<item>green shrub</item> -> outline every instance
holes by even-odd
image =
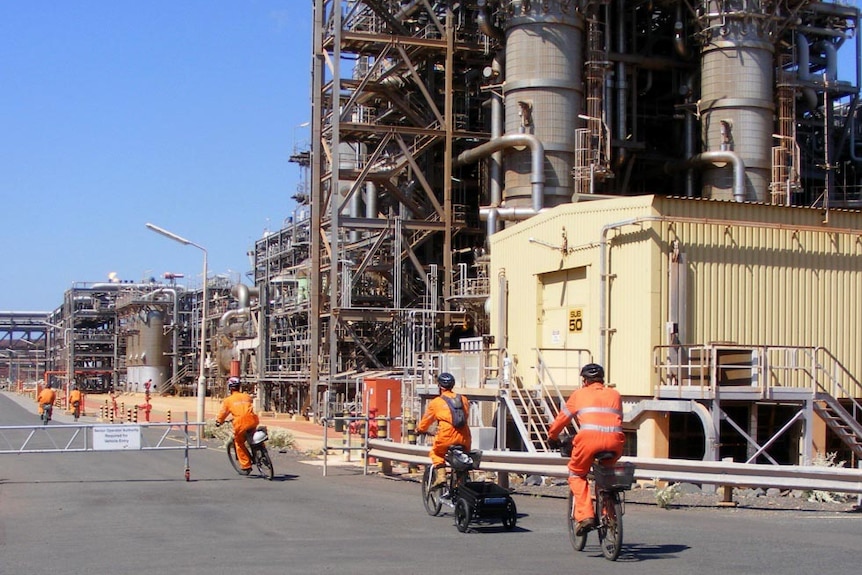
[[[844,494],[820,490],[807,490],[802,493],[805,499],[811,502],[842,503],[848,500],[848,496]],[[826,453],[825,455],[817,452],[812,462],[812,466],[827,467],[844,467],[845,461],[836,462],[837,452]]]
[[[680,483],[674,483],[662,488],[656,488],[655,497],[657,505],[663,509],[667,509],[670,507],[680,494]],[[655,480],[657,486],[659,481],[660,480]]]

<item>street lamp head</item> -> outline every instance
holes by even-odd
[[[185,245],[189,245],[193,242],[162,228],[151,223],[146,223],[145,226],[149,229],[153,231],[171,239]]]

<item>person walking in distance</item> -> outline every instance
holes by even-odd
[[[216,419],[216,426],[220,426],[224,422],[228,415],[232,415],[233,428],[237,459],[243,472],[248,475],[252,468],[252,460],[246,444],[246,433],[255,430],[260,422],[258,416],[253,409],[253,401],[250,395],[241,391],[241,383],[239,377],[229,377],[228,382],[229,395],[224,400],[220,411]]]
[[[445,455],[449,447],[453,445],[460,445],[468,452],[471,448],[471,434],[467,421],[467,415],[469,411],[469,403],[466,397],[457,394],[452,391],[455,384],[455,377],[449,373],[442,373],[436,378],[440,391],[440,395],[429,402],[427,409],[416,429],[417,434],[425,434],[433,423],[438,423],[436,435],[429,455],[435,470],[434,486],[446,483]]]
[[[81,391],[76,387],[78,386],[73,386],[70,392],[69,397],[69,406],[71,407],[75,422],[78,421],[81,412],[82,402],[82,395]]]
[[[602,451],[610,451],[616,455],[612,459],[603,461],[604,465],[612,465],[621,457],[625,439],[622,427],[622,402],[620,394],[615,390],[604,385],[604,370],[599,364],[589,363],[581,369],[582,386],[572,393],[549,428],[548,436],[552,443],[558,442],[560,434],[572,420],[577,421],[578,431],[572,441],[573,447],[568,467],[569,473],[568,482],[575,501],[575,518],[578,536],[597,525],[591,502],[587,478],[596,454]]]

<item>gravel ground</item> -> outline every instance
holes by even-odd
[[[829,494],[835,501],[820,501],[809,492],[794,490],[733,488],[731,506],[740,509],[813,511],[843,513],[854,512],[862,512],[856,495]],[[693,484],[682,483],[670,488],[675,492],[668,497],[667,509],[704,508],[713,508],[726,507],[723,503],[723,491],[708,492]],[[512,476],[510,481],[513,488],[519,493],[563,498],[567,496],[567,486],[563,480],[555,478],[544,478],[541,485],[536,485],[542,478],[531,476],[525,480]],[[646,482],[634,485],[633,489],[626,493],[626,501],[630,503],[659,506],[658,501],[663,492],[652,483]]]
[[[792,511],[846,513],[862,513],[857,495],[829,494],[834,500],[819,500],[809,492],[794,490],[733,488],[731,507],[738,509]],[[710,492],[702,490],[700,486],[688,483],[681,483],[671,487],[674,493],[668,497],[667,509],[708,508],[725,508],[722,490]],[[564,480],[559,478],[510,474],[510,488],[518,495],[564,498],[568,496],[568,487]],[[641,482],[634,485],[632,490],[626,492],[626,502],[635,504],[659,506],[658,500],[662,493],[662,486],[657,487],[653,482]],[[319,455],[288,448],[269,448],[276,464],[279,457],[287,457],[293,459],[315,459]],[[409,473],[406,468],[395,467],[393,476],[410,481],[420,481],[422,472]],[[487,479],[479,472],[473,479],[482,480]]]

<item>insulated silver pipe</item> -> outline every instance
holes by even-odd
[[[544,166],[545,153],[543,144],[537,137],[529,134],[507,134],[496,139],[461,153],[455,160],[455,166],[473,163],[498,151],[508,148],[516,148],[529,147],[531,151],[531,198],[532,208],[527,208],[524,213],[530,212],[533,216],[543,208],[544,185],[545,181]],[[487,218],[489,210],[495,210],[496,215],[508,214],[511,209],[492,206],[488,208],[480,208],[480,214],[484,212]],[[495,216],[489,216],[488,235],[492,235],[497,229],[492,230],[490,226],[491,221],[495,226],[497,221]]]

